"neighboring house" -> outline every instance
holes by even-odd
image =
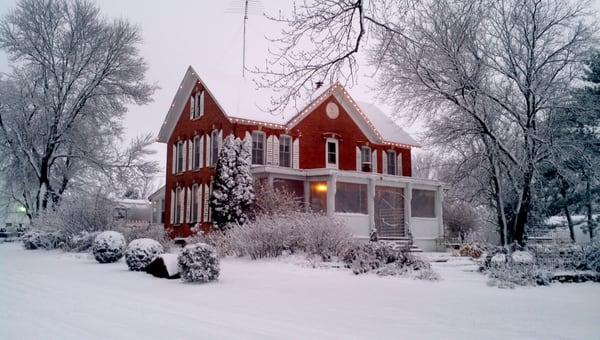
[[[152,208],[149,201],[140,199],[120,199],[115,201],[115,210],[114,219],[124,221],[126,226],[142,226],[149,225],[152,220]]]
[[[257,103],[261,93],[243,80],[232,80],[224,75],[211,76],[198,73],[189,66],[159,133],[158,141],[167,144],[167,161],[165,195],[165,227],[172,237],[185,237],[191,233],[190,228],[198,223],[207,231],[211,225],[211,215],[208,206],[214,169],[223,138],[230,134],[252,140],[252,171],[255,177],[277,187],[286,187],[304,200],[306,206],[315,211],[343,218],[356,237],[367,239],[375,229],[379,238],[411,242],[425,250],[434,250],[443,234],[442,212],[443,184],[437,181],[411,178],[411,149],[419,145],[389,117],[372,104],[356,102],[339,83],[318,88],[306,104],[298,106],[298,110],[277,115],[264,112]]]
[[[165,220],[165,187],[164,185],[149,196],[148,199],[150,201],[152,212],[151,224],[164,224]]]

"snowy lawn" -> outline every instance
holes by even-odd
[[[356,276],[345,270],[308,268],[283,261],[252,261],[241,259],[227,259],[222,261],[220,281],[207,284],[186,284],[178,280],[157,279],[144,273],[128,271],[123,260],[113,264],[98,264],[90,255],[55,252],[23,250],[20,243],[0,244],[0,339],[326,339],[598,339],[600,332],[600,284],[554,284],[548,287],[504,289],[488,287],[483,276],[472,271],[475,267],[470,260],[458,258],[433,265],[443,278],[442,282],[428,282],[397,278],[383,278],[372,275]]]

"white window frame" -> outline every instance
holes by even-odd
[[[292,137],[288,135],[280,135],[279,138],[279,165],[285,167],[291,168],[292,166],[293,154],[293,144]],[[283,165],[282,164],[282,159],[286,159],[282,156],[282,148],[284,145],[283,141],[285,140],[289,141],[288,146],[289,152],[288,150],[289,157],[287,158],[288,164],[287,166]]]
[[[174,214],[173,223],[173,224],[178,225],[182,223],[182,216],[181,212],[182,210],[180,205],[184,204],[183,200],[180,196],[182,192],[182,187],[177,187],[175,190]]]
[[[385,172],[389,175],[397,175],[398,173],[397,154],[395,150],[387,150],[386,152],[387,158],[387,162]],[[391,161],[393,161],[394,166],[394,170],[391,174],[389,170]]]
[[[330,168],[337,169],[339,168],[339,142],[337,139],[333,138],[328,138],[326,139],[325,148],[325,160],[326,168]],[[329,144],[334,142],[335,146],[335,156],[336,160],[334,164],[329,163]]]
[[[217,160],[218,162],[219,150],[219,130],[216,129],[211,132],[211,140],[210,151],[211,157],[210,161],[211,166],[216,166]],[[216,145],[216,149],[215,151],[215,147]]]
[[[262,131],[252,131],[251,135],[252,145],[252,161],[252,165],[265,165],[266,163],[266,134]],[[262,163],[255,163],[254,156],[254,148],[255,142],[254,137],[259,135],[262,136]]]

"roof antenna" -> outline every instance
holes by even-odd
[[[226,12],[231,13],[243,13],[243,35],[242,58],[242,77],[245,78],[246,64],[246,27],[249,14],[258,14],[262,13],[262,5],[259,0],[234,0],[229,3],[229,6],[226,10]]]

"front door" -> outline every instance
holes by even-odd
[[[376,186],[375,199],[375,225],[378,237],[384,239],[396,239],[405,237],[405,229],[404,225],[405,221],[404,214],[404,192],[403,188]]]

